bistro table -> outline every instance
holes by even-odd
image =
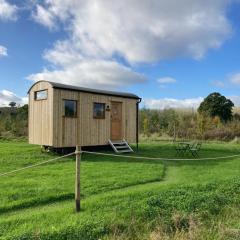
[[[190,150],[194,143],[192,142],[178,142],[175,148],[177,153],[177,154],[181,155],[179,154],[186,154],[184,153],[190,152]]]

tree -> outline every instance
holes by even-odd
[[[198,109],[198,112],[201,114],[206,114],[211,117],[215,117],[217,116],[219,117],[221,121],[226,122],[232,119],[233,115],[232,114],[232,109],[234,105],[232,101],[219,93],[215,92],[210,94],[209,94],[200,105]]]
[[[143,123],[143,132],[145,136],[148,136],[149,134],[149,123],[147,118],[144,118]]]
[[[9,106],[13,108],[14,107],[16,106],[16,102],[11,102],[10,101]]]
[[[28,105],[26,104],[18,108],[18,114],[20,115],[22,119],[28,119]]]
[[[160,123],[159,114],[157,110],[153,110],[151,115],[149,119],[149,131],[152,133],[156,132],[159,133],[160,129]]]

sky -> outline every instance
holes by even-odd
[[[236,106],[240,106],[240,0],[140,0],[5,0],[0,0],[0,106],[7,106],[10,101],[15,101],[20,104],[27,104],[27,91],[33,83],[39,80],[46,80],[85,87],[132,92],[143,98],[142,107],[162,109],[171,107],[176,108],[196,108],[207,95],[213,92],[219,92],[232,100]]]

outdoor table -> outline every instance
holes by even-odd
[[[192,142],[178,142],[178,147],[177,145],[176,150],[179,154],[181,153],[185,154],[183,153],[190,151],[191,147],[193,144]]]

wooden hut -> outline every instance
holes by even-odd
[[[73,147],[77,145],[84,146],[93,146],[110,144],[116,152],[132,151],[127,143],[138,143],[138,109],[141,99],[136,95],[129,93],[118,92],[92,89],[46,81],[38,81],[32,85],[28,92],[29,96],[29,143],[41,145],[45,147],[60,148]]]

